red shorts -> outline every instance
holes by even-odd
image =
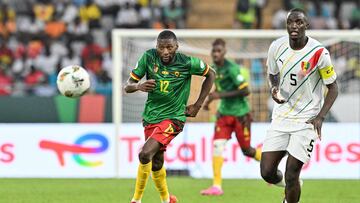
[[[235,132],[236,137],[241,148],[245,149],[250,147],[251,135],[251,130],[250,128],[252,119],[250,113],[245,115],[241,117],[231,116],[222,116],[222,115],[217,119],[215,129],[214,140],[217,139],[230,139],[231,137],[232,132]]]
[[[164,120],[159,123],[153,124],[149,124],[145,125],[144,133],[145,135],[145,140],[149,139],[150,138],[154,139],[163,145],[160,149],[160,150],[165,151],[167,146],[171,141],[173,139],[182,131],[184,124],[183,122],[176,120]]]

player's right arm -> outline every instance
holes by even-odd
[[[131,93],[135,92],[139,90],[145,92],[149,92],[153,90],[156,86],[156,84],[155,80],[152,79],[144,81],[139,83],[139,82],[130,77],[129,78],[127,81],[127,83],[124,88],[126,93]]]
[[[139,90],[145,92],[149,92],[153,90],[156,86],[156,82],[152,79],[144,81],[145,82],[140,82],[141,78],[145,76],[146,71],[147,57],[148,59],[147,53],[144,53],[137,63],[134,69],[131,71],[130,76],[124,88],[125,92],[127,93],[131,93],[135,92]]]
[[[274,101],[280,104],[282,103],[286,103],[284,99],[279,97],[279,92],[280,76],[280,72],[278,67],[276,63],[276,60],[274,54],[276,51],[276,46],[274,42],[270,45],[270,47],[268,51],[268,55],[266,65],[267,65],[270,85],[271,86],[270,89],[271,95]]]

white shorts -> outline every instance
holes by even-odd
[[[311,156],[317,137],[317,135],[313,128],[308,128],[300,130],[288,132],[284,132],[272,129],[268,130],[264,141],[262,150],[263,152],[280,151],[286,151],[292,156],[304,163],[306,163],[310,160]]]

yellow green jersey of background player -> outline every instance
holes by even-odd
[[[249,77],[250,77],[249,71],[244,67],[241,67],[237,64],[231,60],[225,59],[223,66],[218,66],[215,64],[212,65],[216,72],[216,79],[215,81],[216,91],[220,93],[224,92],[228,92],[244,88],[242,87],[248,86]],[[222,115],[241,116],[245,115],[250,111],[250,107],[249,102],[247,97],[240,95],[235,97],[226,97],[220,99],[220,103],[218,108],[218,112]]]

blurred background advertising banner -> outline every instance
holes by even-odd
[[[302,178],[352,179],[360,179],[360,127],[358,123],[325,123],[323,126],[322,139],[314,144],[312,157],[309,163],[303,166]],[[184,170],[189,172],[190,176],[197,178],[212,178],[212,140],[214,124],[210,123],[188,123],[181,134],[176,137],[168,148],[165,155],[166,167],[169,170]],[[136,177],[136,170],[138,163],[138,153],[144,141],[142,124],[123,124],[120,136],[120,159],[119,174],[121,178],[132,178]],[[222,172],[224,178],[261,178],[260,175],[259,163],[243,156],[236,139],[231,139],[227,144],[224,154],[225,158],[225,163],[223,167]],[[252,126],[252,146],[260,147],[270,124],[264,123],[254,123]],[[282,160],[280,167],[283,171],[286,159]]]
[[[61,177],[65,178],[106,177],[113,177],[116,175],[114,166],[115,156],[114,128],[109,124],[0,124],[0,177]]]
[[[33,177],[86,178],[90,177],[101,178],[117,177],[124,178],[135,178],[138,164],[138,152],[144,143],[143,128],[140,123],[125,123],[120,126],[120,134],[117,147],[114,137],[114,125],[108,124],[0,124],[0,177]],[[302,178],[351,179],[360,179],[360,126],[356,123],[325,123],[323,127],[323,135],[322,142],[318,141],[314,144],[312,157],[309,163],[303,166]],[[165,153],[166,169],[176,171],[184,171],[192,177],[199,178],[212,178],[212,140],[214,123],[188,123],[182,132],[172,142]],[[227,144],[224,154],[226,159],[223,169],[223,178],[260,178],[258,162],[244,157],[235,139],[231,139]],[[270,124],[264,123],[253,123],[252,128],[252,146],[260,147]],[[279,168],[284,169],[286,159],[283,160]]]

